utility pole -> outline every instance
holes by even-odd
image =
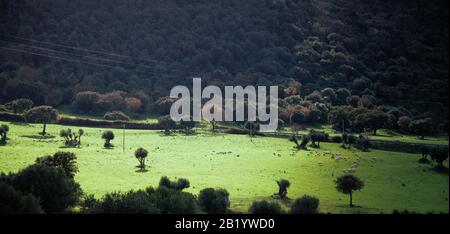
[[[123,154],[125,151],[125,124],[123,124]]]

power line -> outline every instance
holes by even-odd
[[[27,45],[20,43],[7,41],[0,39],[0,41],[11,43],[18,44],[23,47],[27,47],[32,49],[43,50],[45,51],[57,53],[69,56],[74,56],[82,58],[88,58],[96,60],[101,60],[103,61],[115,63],[128,65],[133,66],[141,66],[146,67],[152,69],[156,68],[155,67],[144,65],[132,63],[124,62],[110,59],[97,57],[92,56],[88,55],[84,55],[67,52],[60,51],[52,49],[41,47]]]
[[[22,43],[9,41],[0,39],[0,41],[3,41],[7,43],[13,43],[22,45],[22,46],[49,51],[51,51],[57,53],[65,54],[69,56],[87,57],[88,58],[106,61],[108,62],[119,63],[134,66],[140,66],[148,68],[154,70],[156,67],[156,65],[148,66],[150,65],[132,63],[124,62],[111,59],[95,57],[90,55],[82,55],[74,53],[60,51],[58,50],[41,47],[26,45]],[[114,54],[96,51],[91,50],[79,47],[75,47],[62,45],[59,45],[55,43],[43,42],[31,39],[22,38],[13,36],[7,36],[5,37],[18,38],[24,40],[32,41],[40,43],[54,45],[66,48],[73,48],[88,52],[97,53],[102,53],[108,55],[112,55],[134,59],[133,57],[129,56]],[[176,71],[181,73],[185,73],[190,75],[197,76],[201,74],[178,69],[173,69],[173,68],[169,70],[172,71]],[[155,60],[150,60],[155,63],[159,63],[159,62]],[[139,60],[144,61],[147,59],[136,59]]]
[[[22,53],[34,55],[51,58],[54,59],[65,60],[65,61],[81,63],[97,66],[107,67],[111,68],[115,68],[115,66],[114,66],[103,64],[88,62],[80,60],[73,59],[60,57],[43,54],[39,53],[31,52],[24,50],[0,46],[1,49],[4,49]],[[161,74],[149,73],[151,72],[137,71],[133,71],[135,72],[150,75],[159,75]],[[167,75],[167,76],[172,77],[177,77],[175,76],[171,76]]]
[[[131,56],[123,55],[109,52],[99,51],[88,49],[80,47],[71,46],[65,45],[49,42],[26,38],[16,36],[6,35],[2,35],[5,37],[13,38],[17,39],[22,40],[39,43],[50,45],[77,50],[88,52],[95,53],[112,56],[127,58],[134,59],[136,59]],[[147,61],[158,63],[158,61],[150,59],[144,59]]]

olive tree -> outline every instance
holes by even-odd
[[[9,126],[4,124],[3,124],[1,125],[0,126],[0,144],[6,144],[7,140],[7,134],[9,131]]]
[[[444,167],[443,162],[447,159],[449,158],[449,152],[448,148],[440,147],[436,147],[432,149],[430,153],[431,159],[435,161],[438,165],[435,167],[438,169],[443,169]]]
[[[139,162],[139,166],[141,169],[145,169],[145,160],[148,155],[148,151],[145,149],[141,147],[137,149],[134,154],[136,158]]]
[[[353,175],[347,174],[349,175],[344,175],[338,178],[335,182],[337,191],[342,192],[340,193],[348,194],[350,198],[350,207],[353,207],[353,201],[352,196],[354,191],[361,190],[364,186],[364,182],[357,177]]]
[[[59,114],[57,110],[50,106],[37,106],[27,111],[24,116],[27,122],[35,123],[39,123],[43,124],[43,128],[42,135],[44,136],[46,133],[46,126],[47,124],[55,122],[58,118]]]
[[[111,143],[111,140],[115,139],[113,138],[115,137],[113,132],[109,130],[107,130],[102,133],[102,139],[106,140],[105,141],[104,146],[105,148],[109,148],[113,146]]]
[[[290,182],[289,181],[284,179],[279,179],[281,180],[276,181],[277,185],[278,185],[279,189],[278,193],[274,194],[280,198],[285,198],[287,195],[287,190],[290,186]]]

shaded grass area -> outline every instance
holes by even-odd
[[[208,187],[223,187],[229,191],[231,200],[231,208],[238,211],[246,212],[252,201],[264,199],[271,200],[271,195],[277,191],[276,179],[288,179],[291,183],[287,196],[294,199],[305,194],[317,196],[320,200],[320,212],[343,213],[391,213],[394,209],[421,212],[449,212],[449,174],[433,171],[434,164],[418,164],[419,155],[375,150],[368,152],[361,152],[355,149],[345,151],[338,144],[321,143],[321,149],[295,150],[292,143],[285,139],[264,137],[251,138],[245,135],[214,134],[202,131],[190,136],[179,133],[167,136],[158,131],[132,130],[125,130],[125,149],[122,144],[122,130],[112,129],[116,136],[112,143],[116,147],[109,149],[103,148],[102,129],[96,128],[83,128],[86,134],[81,138],[82,144],[80,148],[64,148],[63,141],[58,135],[59,130],[68,126],[48,125],[47,130],[51,136],[40,138],[41,125],[16,125],[8,123],[10,127],[9,141],[7,145],[0,147],[0,172],[14,172],[33,163],[36,157],[62,150],[76,153],[80,171],[75,177],[85,192],[100,197],[106,193],[114,191],[124,191],[158,185],[159,179],[165,175],[172,179],[183,177],[190,180],[191,186],[187,191],[196,194],[202,189]],[[334,178],[350,171],[365,181],[366,186],[362,191],[354,193],[354,202],[357,207],[352,209],[348,207],[348,197],[335,191]],[[145,147],[149,152],[146,170],[137,170],[138,161],[133,157],[134,150],[139,147]],[[280,203],[286,208],[293,200]]]

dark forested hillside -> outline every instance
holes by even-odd
[[[0,9],[0,100],[4,102],[19,98],[30,98],[36,103],[57,106],[71,103],[77,93],[85,91],[107,93],[120,90],[146,103],[168,95],[171,87],[181,84],[188,84],[193,76],[201,76],[207,84],[224,85],[242,85],[255,84],[284,86],[297,82],[301,99],[314,100],[314,90],[321,101],[328,96],[330,105],[351,104],[351,99],[369,109],[376,106],[385,111],[392,111],[392,106],[397,107],[398,116],[431,117],[439,122],[448,118],[448,1],[409,1],[283,0],[213,0],[209,1],[155,0],[92,0],[80,1],[58,0],[1,0]],[[282,98],[298,94],[284,91]]]

